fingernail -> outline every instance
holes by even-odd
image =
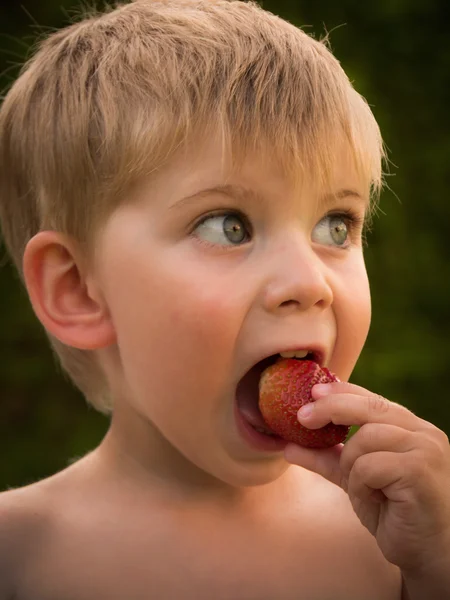
[[[312,402],[309,403],[301,407],[298,411],[298,417],[302,419],[305,419],[309,418],[312,414],[314,406]]]
[[[331,388],[330,384],[324,383],[326,384],[317,384],[313,386],[312,391],[315,398],[321,397],[330,394],[331,390]]]

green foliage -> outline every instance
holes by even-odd
[[[384,0],[366,3],[356,0],[318,0],[301,3],[294,0],[265,0],[263,6],[320,37],[329,31],[332,48],[358,90],[368,99],[381,126],[392,163],[386,180],[389,187],[382,195],[380,214],[368,236],[366,255],[373,299],[373,324],[366,346],[352,380],[404,405],[450,434],[450,403],[446,393],[447,358],[450,354],[450,320],[448,308],[450,301],[450,246],[447,241],[450,218],[450,204],[446,198],[450,185],[450,129],[447,114],[450,98],[450,48],[446,26],[449,14],[448,0]],[[6,264],[0,271],[0,438],[2,442],[0,465],[0,489],[26,484],[55,472],[96,445],[105,433],[109,421],[88,408],[80,395],[57,369],[42,329],[35,319],[26,296],[10,266]],[[67,14],[80,3],[67,0],[25,0],[0,7],[0,85],[4,89],[17,74],[19,64],[27,54],[29,47],[41,32],[67,24]]]

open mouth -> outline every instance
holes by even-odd
[[[255,431],[264,436],[281,440],[281,439],[265,422],[259,407],[259,383],[261,375],[264,370],[276,362],[281,358],[279,354],[276,354],[264,359],[251,368],[238,383],[236,393],[237,407],[240,413],[246,421]],[[295,358],[295,360],[313,360],[317,362],[315,355],[311,353],[301,359]]]

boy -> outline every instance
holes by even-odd
[[[450,453],[447,435],[399,405],[347,382],[364,344],[370,322],[370,301],[361,243],[362,229],[381,184],[382,141],[373,116],[325,45],[256,5],[233,0],[139,0],[88,18],[54,34],[44,41],[5,99],[0,115],[0,206],[4,238],[28,290],[31,302],[65,369],[96,409],[111,413],[111,428],[97,449],[47,480],[0,495],[0,598],[23,600],[173,599],[268,600],[442,600],[450,596]],[[338,375],[342,382],[314,388],[314,411],[298,418],[311,429],[329,422],[362,425],[348,442],[327,450],[307,450],[256,431],[259,376],[267,361],[286,351],[312,352],[315,360]]]

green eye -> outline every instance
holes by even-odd
[[[339,217],[333,217],[330,221],[330,230],[331,236],[336,244],[341,245],[347,240],[348,234],[347,226],[343,219]]]
[[[201,240],[209,242],[213,244],[222,245],[237,245],[247,242],[249,237],[244,219],[236,213],[226,213],[208,216],[196,226],[196,236]]]
[[[347,222],[347,217],[339,215],[328,215],[321,220],[316,226],[313,231],[312,238],[313,241],[324,245],[344,246],[347,241],[349,232]]]

